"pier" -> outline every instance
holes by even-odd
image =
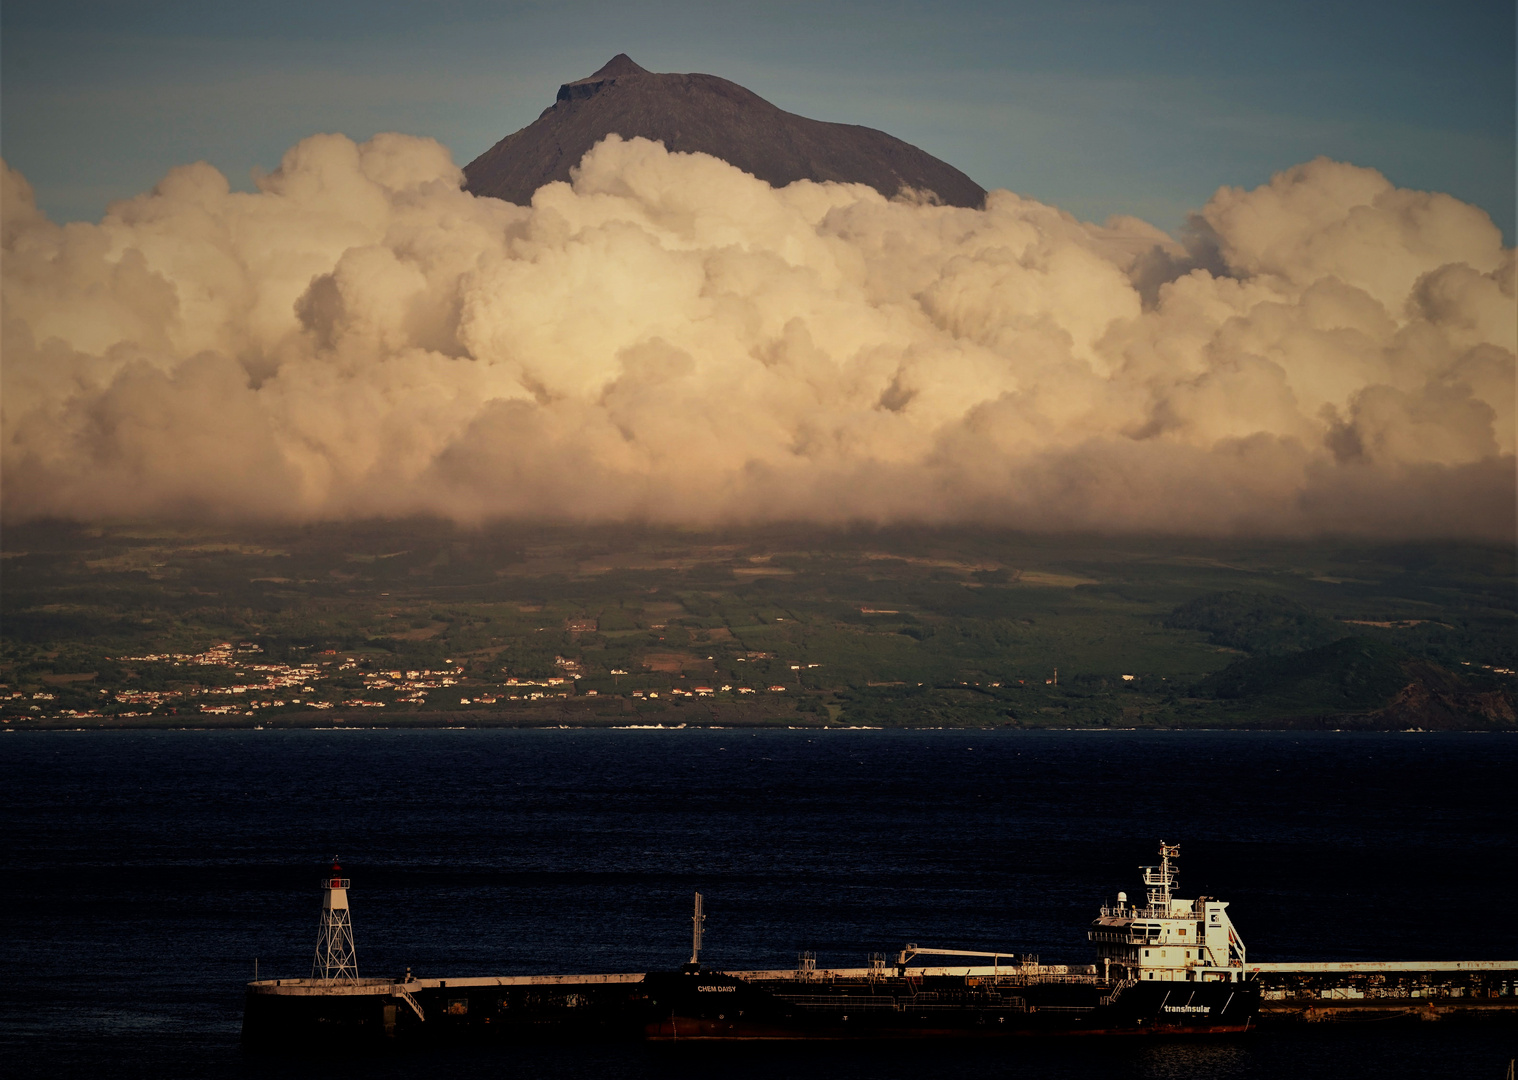
[[[1518,1021],[1518,961],[1359,961],[1250,964],[1246,973],[1261,985],[1260,1024],[1411,1019],[1430,1021],[1447,1020],[1495,1020]]]

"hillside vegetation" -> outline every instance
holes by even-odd
[[[18,726],[300,724],[782,724],[1114,727],[1259,726],[1510,727],[1517,660],[1512,549],[1471,545],[1148,541],[949,530],[758,530],[702,533],[634,528],[459,528],[429,520],[233,531],[146,524],[99,528],[37,524],[6,529],[0,567],[0,722]]]

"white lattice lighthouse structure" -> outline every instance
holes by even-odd
[[[347,896],[350,880],[341,876],[341,869],[335,859],[331,871],[322,881],[323,901],[320,931],[313,962],[312,978],[318,979],[349,981],[357,981],[356,953]]]

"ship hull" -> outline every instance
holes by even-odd
[[[1242,1033],[1253,1026],[1259,1013],[1259,989],[1247,983],[1148,982],[1110,985],[1093,979],[997,980],[949,976],[915,978],[835,979],[813,983],[794,980],[747,980],[718,975],[650,974],[645,982],[651,1011],[657,1014],[644,1028],[644,1037],[652,1041],[986,1039],[1048,1035],[1221,1035]]]

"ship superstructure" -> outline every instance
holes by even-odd
[[[1178,872],[1173,860],[1179,859],[1179,845],[1160,843],[1159,865],[1140,867],[1146,892],[1144,905],[1128,905],[1126,893],[1118,892],[1116,905],[1103,906],[1088,935],[1095,946],[1103,977],[1147,981],[1234,981],[1242,978],[1246,959],[1245,947],[1227,913],[1228,902],[1205,896],[1185,900],[1173,895],[1178,883]]]

